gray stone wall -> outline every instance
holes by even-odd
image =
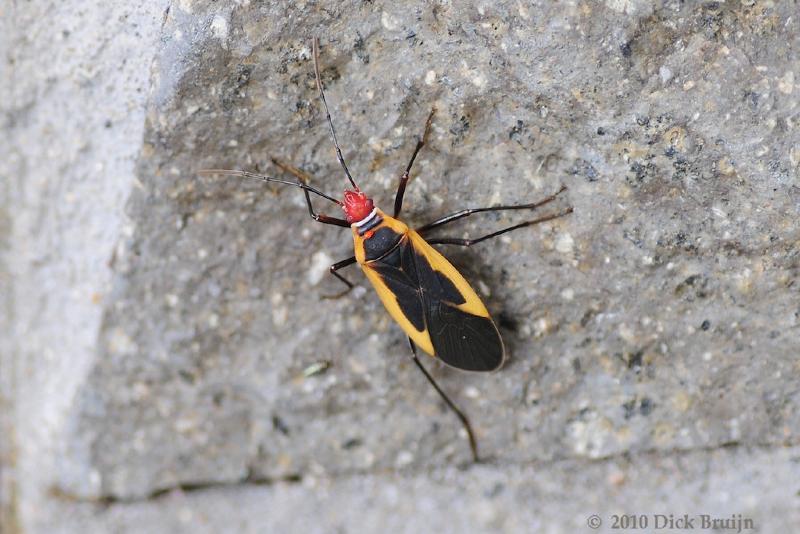
[[[3,530],[11,532],[520,531],[584,532],[593,513],[609,528],[615,514],[654,514],[752,518],[759,532],[785,531],[798,522],[798,371],[799,137],[797,131],[800,24],[794,2],[375,2],[181,2],[159,5],[14,4],[6,17],[0,213],[1,364]],[[492,375],[460,373],[425,360],[435,377],[472,418],[486,463],[473,466],[459,425],[410,362],[405,340],[355,266],[344,273],[360,286],[342,300],[321,299],[341,289],[326,266],[353,253],[349,231],[313,223],[299,191],[236,178],[197,175],[201,168],[240,168],[278,176],[272,156],[311,172],[316,186],[337,197],[347,184],[337,164],[314,86],[309,37],[320,35],[322,76],[344,154],[359,185],[386,209],[431,107],[437,108],[429,143],[418,157],[407,193],[403,218],[416,225],[460,208],[535,201],[566,185],[569,191],[543,214],[572,205],[574,214],[468,248],[441,248],[474,285],[499,323],[511,361]],[[517,212],[476,215],[440,231],[442,236],[478,236],[534,216]]]

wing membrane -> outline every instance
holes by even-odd
[[[480,371],[491,371],[502,365],[504,354],[502,341],[494,324],[474,291],[453,266],[440,254],[417,235],[409,232],[409,237],[404,237],[393,250],[382,257],[363,266],[388,310],[408,334],[423,349],[449,365],[463,370]]]
[[[469,314],[445,302],[428,302],[425,319],[436,356],[449,365],[461,369],[473,371],[489,371],[497,369],[503,362],[504,354],[502,342],[496,327],[490,318]]]

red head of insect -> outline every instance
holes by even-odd
[[[368,216],[374,208],[373,200],[369,198],[360,190],[356,189],[355,191],[347,190],[344,193],[344,202],[342,206],[346,216],[346,220],[351,224],[361,221]]]

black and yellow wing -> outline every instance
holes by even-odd
[[[369,235],[359,240],[364,248],[362,254],[357,254],[364,273],[373,285],[387,310],[411,339],[424,351],[459,369],[474,371],[492,371],[502,366],[505,357],[503,344],[498,331],[481,300],[460,273],[416,232],[408,228],[401,222],[381,214],[384,218],[382,224]]]

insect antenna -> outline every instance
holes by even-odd
[[[339,162],[345,172],[348,179],[357,192],[359,189],[351,175],[346,164],[339,146],[329,110],[325,97],[319,69],[319,38],[313,37],[312,50],[314,62],[314,68],[317,88],[325,110],[337,156]]]
[[[279,183],[298,187],[308,192],[313,193],[342,207],[344,203],[324,193],[309,185],[298,182],[294,182],[275,178],[246,171],[239,170],[219,169],[204,169],[196,172],[202,175],[220,175],[246,177],[260,180],[266,182]]]

